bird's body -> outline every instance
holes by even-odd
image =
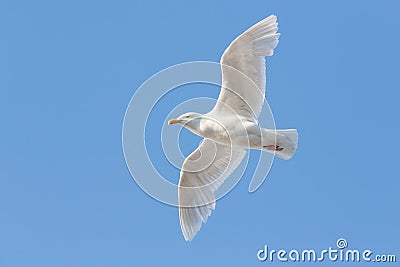
[[[268,150],[273,151],[279,155],[281,150],[271,149],[274,144],[283,148],[286,136],[283,132],[297,134],[297,130],[270,130],[262,128],[259,126],[257,121],[253,121],[251,118],[229,113],[225,114],[221,113],[216,113],[214,110],[204,115],[198,114],[188,123],[184,124],[185,127],[201,137],[209,139],[217,143],[235,148]],[[280,157],[287,159],[293,154],[291,153],[285,156],[283,155]],[[297,148],[293,147],[289,151],[293,152]],[[288,144],[284,146],[289,150]]]
[[[245,118],[243,118],[229,114],[225,116],[222,122],[220,118],[211,112],[200,117],[201,119],[200,128],[197,134],[205,138],[208,138],[214,141],[224,145],[231,145],[236,147],[240,147],[244,148],[246,145],[243,139],[246,139],[246,132],[244,127],[236,127],[236,125],[239,125],[245,122]]]
[[[273,56],[273,50],[278,43],[278,38],[276,17],[272,15],[256,24],[235,39],[226,50],[221,58],[222,78],[222,86],[220,95],[214,108],[208,114],[200,114],[192,112],[184,114],[178,118],[169,121],[170,124],[179,123],[204,139],[197,149],[187,157],[182,167],[178,191],[180,224],[186,240],[191,240],[207,220],[215,206],[215,200],[214,193],[229,175],[236,169],[249,149],[257,149],[276,154],[280,158],[287,159],[291,158],[297,147],[297,130],[293,129],[285,130],[272,130],[261,128],[258,124],[258,119],[264,102],[266,78],[265,71],[265,56]]]

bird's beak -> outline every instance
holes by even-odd
[[[176,119],[172,119],[168,121],[168,123],[169,125],[174,124],[180,123],[180,120]]]

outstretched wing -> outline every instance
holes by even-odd
[[[246,150],[234,148],[216,143],[209,139],[204,139],[197,149],[185,159],[181,171],[178,191],[180,224],[185,240],[190,241],[200,229],[203,223],[206,223],[208,217],[215,208],[215,200],[214,193],[231,173],[236,169],[246,154]]]
[[[273,56],[274,49],[277,45],[279,36],[277,19],[276,16],[271,15],[251,27],[233,41],[225,51],[221,59],[222,75],[222,86],[218,101],[214,109],[217,112],[227,112],[227,107],[240,115],[256,118],[260,115],[264,101],[266,81],[266,77],[265,56]]]

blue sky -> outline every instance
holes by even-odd
[[[125,1],[6,1],[0,1],[0,73],[0,116],[2,125],[0,135],[0,266],[14,267],[35,266],[259,266],[271,264],[257,261],[256,252],[266,244],[275,249],[324,249],[335,244],[337,238],[346,237],[350,248],[370,249],[377,253],[400,255],[399,238],[400,231],[399,202],[400,174],[398,163],[400,147],[397,136],[399,132],[398,118],[400,41],[398,12],[400,5],[397,1],[243,1],[239,3],[224,1],[203,1],[195,3],[151,1],[141,4]],[[266,181],[255,194],[246,192],[252,173],[246,174],[232,192],[218,202],[216,211],[191,243],[185,242],[180,231],[177,209],[157,202],[142,191],[132,179],[124,161],[121,143],[122,124],[125,110],[136,89],[153,74],[171,65],[194,60],[218,61],[226,46],[239,34],[253,24],[272,13],[276,14],[280,23],[281,41],[273,58],[268,60],[267,98],[274,114],[277,128],[297,128],[300,134],[298,151],[291,161],[276,160]],[[201,85],[189,86],[185,97],[202,96]],[[185,132],[182,142],[199,139]],[[205,90],[204,96],[216,96],[219,91]],[[179,171],[170,169],[171,180],[177,179]],[[339,266],[343,263],[324,262],[324,266]],[[273,263],[277,265],[303,265],[292,263]]]

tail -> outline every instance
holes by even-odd
[[[273,153],[277,156],[281,158],[286,160],[290,159],[293,155],[297,148],[298,142],[298,133],[296,129],[280,130],[276,130],[262,129],[262,136],[263,150]]]

